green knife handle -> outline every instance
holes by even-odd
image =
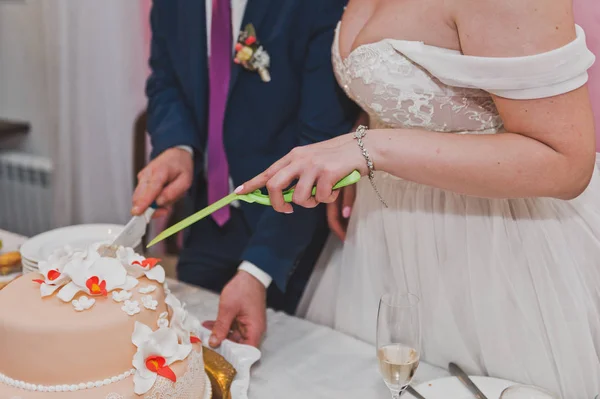
[[[249,202],[253,202],[267,206],[271,206],[271,202],[269,196],[264,194],[259,190],[258,190],[250,194],[244,195],[239,196],[239,199]],[[360,172],[354,170],[353,172],[338,182],[332,189],[335,190],[348,186],[352,185],[357,183],[361,178]],[[284,201],[289,203],[292,202],[294,191],[293,187],[292,189],[288,190],[283,193]],[[313,197],[316,193],[316,187],[314,187],[312,191]]]

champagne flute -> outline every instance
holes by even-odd
[[[421,328],[418,305],[419,301],[418,297],[410,293],[390,292],[382,296],[380,300],[377,319],[377,350],[380,372],[394,399],[400,398],[410,383],[418,367],[421,349]]]

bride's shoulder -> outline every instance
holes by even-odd
[[[573,41],[576,37],[576,33],[571,0],[520,0],[499,1],[495,0],[452,0],[452,12],[460,39],[463,54],[492,57],[517,57],[543,53],[563,46]]]

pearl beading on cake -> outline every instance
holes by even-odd
[[[28,383],[23,381],[15,380],[1,373],[0,374],[0,383],[28,391],[47,392],[73,392],[87,389],[91,389],[112,384],[123,380],[134,374],[135,374],[135,369],[131,369],[117,376],[93,382],[91,381],[86,383],[74,384],[50,385],[43,385]]]

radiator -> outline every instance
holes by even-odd
[[[26,236],[32,236],[51,229],[53,224],[52,215],[52,177],[53,167],[49,159],[23,153],[13,152],[0,152],[0,229],[11,231]]]

